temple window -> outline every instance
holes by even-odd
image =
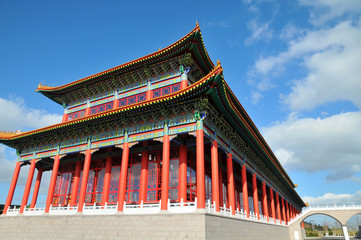
[[[140,94],[139,94],[119,99],[118,107],[121,107],[133,104],[147,100],[146,99],[146,93],[142,93]]]
[[[189,151],[187,153],[188,157],[187,158],[187,201],[194,201],[196,196],[196,158],[194,153]]]
[[[83,110],[71,113],[68,114],[68,121],[80,118],[85,116],[85,109]]]
[[[170,94],[180,90],[180,83],[178,83],[173,85],[172,85],[161,88],[156,89],[152,91],[152,98],[156,98],[162,96]]]
[[[113,102],[109,102],[107,103],[101,104],[90,108],[90,115],[97,114],[95,113],[100,113],[105,111],[113,109]]]
[[[72,182],[72,177],[74,176],[75,168],[75,164],[67,164],[65,165],[64,165],[59,168],[59,172],[57,177],[56,184],[54,191],[54,195],[52,203],[53,206],[57,206],[59,205],[63,206],[69,204],[71,200],[70,198]]]

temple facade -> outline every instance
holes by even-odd
[[[99,73],[59,87],[40,86],[35,90],[65,108],[62,123],[27,132],[0,132],[0,142],[17,150],[18,158],[4,209],[5,215],[90,214],[147,214],[163,212],[177,213],[202,211],[229,216],[262,221],[284,225],[297,215],[305,205],[295,190],[296,185],[292,181],[224,79],[221,63],[213,64],[205,48],[200,29],[198,25],[192,31],[175,43],[154,53]],[[25,168],[29,172],[20,208],[10,208],[20,171]],[[37,207],[36,203],[43,171],[51,171],[51,178],[45,207]],[[29,199],[33,178],[36,178],[31,200]]]

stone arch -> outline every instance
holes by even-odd
[[[357,211],[359,212],[355,211],[354,213],[350,213],[353,214],[347,219],[346,223],[353,217],[357,215],[361,215],[361,210]]]
[[[339,220],[341,219],[338,219],[338,216],[336,216],[333,214],[332,214],[325,212],[319,211],[321,212],[316,211],[318,212],[312,212],[307,214],[303,217],[300,219],[300,223],[302,222],[309,217],[313,216],[314,215],[323,215],[328,216],[334,219],[341,224],[342,227],[343,223]]]
[[[343,228],[343,226],[339,219],[338,219],[334,216],[330,214],[326,213],[320,213],[314,212],[309,214],[302,219],[299,224],[301,225],[301,229],[302,227],[302,223],[304,223],[304,221],[313,216],[319,215],[320,216],[326,216],[330,218],[334,221],[338,223],[337,230],[335,233],[334,230],[331,225],[328,225],[327,223],[327,227],[332,230],[333,234],[343,234],[342,226]],[[306,229],[303,229],[303,233],[302,231],[303,237],[306,237]],[[322,222],[316,222],[316,225],[319,225],[323,227]],[[327,230],[326,233],[328,232]],[[312,225],[312,222],[311,223]]]

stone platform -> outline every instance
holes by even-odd
[[[289,240],[290,236],[288,227],[279,225],[274,225],[260,222],[256,222],[205,213],[175,214],[164,213],[166,214],[136,215],[97,215],[99,216],[89,215],[57,216],[30,216],[0,217],[0,239],[4,239],[8,240],[15,239],[23,240],[28,239],[40,240],[57,239],[101,239],[105,240],[118,239],[126,240],[127,239],[170,239],[174,240],[181,239],[220,239],[224,240],[229,239],[262,240]]]

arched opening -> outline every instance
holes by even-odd
[[[340,222],[336,219],[328,215],[324,214],[313,214],[313,215],[306,217],[301,223],[301,227],[303,232],[303,236],[307,239],[317,239],[320,237],[335,237],[339,236],[342,237],[343,235],[342,226]]]
[[[352,237],[359,239],[361,239],[361,213],[360,213],[353,216],[348,220],[346,224],[349,236]]]

